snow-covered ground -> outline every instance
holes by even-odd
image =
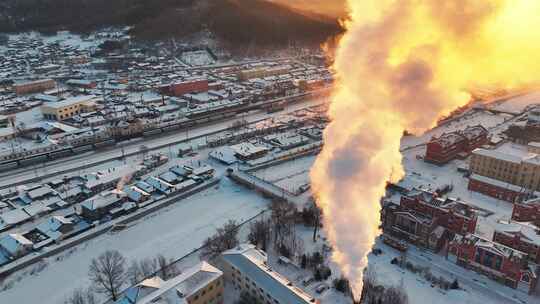
[[[445,124],[430,130],[421,135],[415,136],[407,136],[402,139],[402,149],[427,143],[432,137],[437,137],[444,133],[447,133],[464,129],[470,126],[481,125],[488,129],[496,127],[509,122],[514,116],[507,114],[494,114],[490,112],[482,110],[469,110],[468,112],[460,117]]]
[[[59,303],[75,288],[88,286],[87,272],[90,260],[108,249],[118,250],[129,259],[139,259],[162,254],[168,257],[180,257],[199,247],[206,238],[214,233],[216,228],[222,225],[230,219],[242,221],[254,216],[267,207],[268,201],[260,196],[234,184],[228,178],[223,178],[218,186],[181,201],[169,207],[147,217],[133,224],[125,230],[112,234],[106,234],[76,247],[73,251],[48,260],[47,265],[41,272],[33,275],[28,274],[29,270],[10,277],[7,283],[12,282],[13,287],[0,293],[0,303],[31,303],[54,304]]]
[[[494,106],[493,108],[497,110],[502,111],[519,114],[523,112],[527,107],[531,105],[540,104],[540,91],[531,93],[509,99]]]
[[[291,193],[297,193],[300,187],[309,184],[309,171],[316,158],[315,156],[309,156],[296,159],[274,166],[259,170],[253,173],[254,175],[275,185]]]
[[[375,246],[383,250],[383,254],[376,256],[370,253],[369,260],[369,267],[373,269],[376,274],[378,282],[384,285],[402,285],[407,292],[410,303],[451,304],[459,303],[476,304],[486,304],[539,303],[540,299],[529,296],[524,293],[502,285],[486,277],[461,267],[447,260],[443,257],[411,246],[407,254],[407,260],[416,266],[429,267],[433,275],[444,277],[448,282],[457,279],[462,289],[445,291],[435,286],[431,286],[420,274],[415,274],[390,263],[393,258],[400,256],[399,252],[383,244],[379,243]]]

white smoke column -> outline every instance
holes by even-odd
[[[333,258],[351,282],[355,296],[359,297],[362,289],[363,271],[368,263],[367,256],[380,232],[380,199],[384,194],[387,180],[399,180],[404,175],[401,164],[400,141],[404,130],[420,133],[432,126],[438,117],[469,101],[469,95],[462,89],[475,85],[498,84],[508,88],[537,81],[540,64],[540,18],[536,15],[540,8],[538,0],[349,0],[351,19],[346,23],[347,31],[341,40],[336,54],[334,68],[337,75],[337,85],[333,93],[329,113],[331,122],[325,131],[325,146],[312,169],[311,178],[318,205],[323,209],[325,229],[334,248]]]

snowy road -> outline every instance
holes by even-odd
[[[228,179],[223,178],[218,189],[210,189],[146,217],[127,229],[115,234],[106,234],[79,246],[74,252],[64,254],[55,258],[60,260],[49,260],[48,265],[44,270],[34,275],[25,275],[16,274],[8,279],[14,282],[12,288],[0,293],[0,303],[30,303],[53,304],[61,303],[65,296],[75,288],[88,286],[87,274],[88,266],[92,258],[109,249],[119,250],[128,259],[138,259],[155,256],[158,252],[168,257],[181,257],[202,244],[203,240],[215,232],[216,227],[220,226],[230,219],[240,221],[250,218],[266,208],[269,202],[256,194],[237,186]]]

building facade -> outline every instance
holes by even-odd
[[[508,143],[494,150],[484,149],[477,149],[473,151],[470,161],[470,170],[472,174],[469,185],[469,190],[483,193],[490,196],[512,202],[518,202],[530,195],[532,192],[540,190],[540,156],[534,152],[539,150],[534,146],[524,146]]]
[[[497,242],[520,251],[526,253],[531,261],[540,265],[540,229],[539,229],[531,224],[525,223],[513,222],[502,222],[498,223],[493,236],[493,241]]]
[[[473,150],[486,144],[489,142],[488,136],[488,132],[483,126],[478,125],[476,126],[468,127],[464,130],[449,133],[445,133],[438,137],[434,137],[428,142],[424,159],[427,162],[433,163],[438,165],[442,165],[456,158],[463,158]]]
[[[49,103],[41,106],[41,111],[45,119],[60,121],[66,120],[74,116],[79,114],[91,110],[95,106],[92,100],[96,97],[92,95],[84,96],[73,97],[59,102]]]
[[[521,290],[527,293],[531,293],[535,290],[538,278],[534,270],[528,264],[526,254],[502,244],[488,240],[472,234],[468,234],[464,236],[457,235],[449,245],[449,259],[461,266],[486,275],[492,279],[512,288]]]
[[[414,244],[431,249],[437,252],[444,246],[446,241],[450,239],[456,234],[460,234],[475,233],[477,221],[477,216],[470,206],[464,203],[453,199],[445,199],[437,197],[435,194],[425,191],[414,190],[411,194],[402,196],[399,205],[389,202],[385,203],[381,212],[381,218],[384,232],[400,239],[404,239]]]
[[[133,287],[129,288],[119,300],[113,304],[215,304],[223,304],[223,295],[224,289],[223,272],[208,263],[204,261],[184,271],[180,274],[168,280],[164,280],[157,276],[152,278],[147,279]]]
[[[533,222],[540,223],[540,198],[536,198],[514,204],[511,219],[520,222]]]

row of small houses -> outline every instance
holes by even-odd
[[[119,167],[115,167],[88,174],[71,176],[41,184],[20,186],[15,192],[9,189],[0,194],[0,232],[5,231],[29,221],[34,220],[44,215],[60,209],[65,209],[75,204],[79,203],[85,199],[109,189],[115,188],[120,180],[128,176],[134,178],[145,174],[168,161],[167,157],[160,154],[147,156],[141,164],[134,167],[131,165],[124,165]]]
[[[41,249],[47,246],[77,235],[95,226],[135,211],[140,208],[145,207],[171,195],[186,192],[204,181],[213,177],[214,169],[206,164],[195,168],[177,165],[157,176],[150,176],[133,184],[123,186],[123,188],[110,191],[105,191],[83,201],[80,206],[80,211],[70,210],[62,216],[53,216],[41,222],[31,229],[22,233],[10,233],[0,237],[0,266],[9,263],[30,253]]]
[[[528,223],[521,223],[514,220],[506,222],[499,222],[492,241],[475,234],[478,217],[476,211],[470,205],[457,199],[443,198],[434,193],[422,190],[415,190],[402,196],[398,205],[390,201],[384,201],[381,217],[385,234],[401,239],[444,255],[459,265],[486,275],[510,287],[530,293],[535,290],[538,279],[538,275],[535,264],[540,262],[540,237],[538,228]]]

